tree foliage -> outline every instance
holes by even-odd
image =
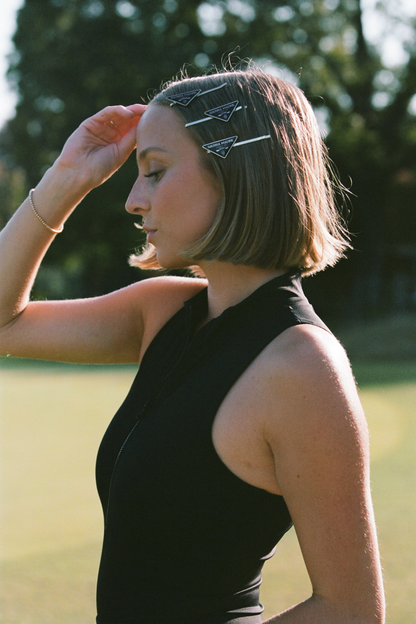
[[[416,246],[416,119],[415,115],[416,67],[416,45],[408,44],[408,61],[398,69],[384,66],[380,52],[366,40],[363,30],[362,8],[359,0],[209,0],[27,0],[20,11],[14,40],[16,53],[11,60],[9,75],[20,95],[16,115],[2,132],[1,149],[7,162],[24,169],[28,189],[52,163],[68,135],[85,118],[106,105],[146,100],[151,92],[185,65],[191,75],[221,64],[230,52],[258,60],[267,70],[278,71],[296,81],[309,98],[327,132],[327,144],[345,185],[352,190],[352,228],[357,234],[353,245],[359,250],[326,277],[313,279],[318,296],[321,283],[330,280],[339,303],[378,304],[389,283],[387,266],[403,272],[397,257],[402,253],[408,265]],[[65,234],[49,253],[45,269],[46,285],[38,285],[39,292],[50,293],[53,268],[62,265],[65,293],[82,295],[100,293],[136,279],[125,258],[140,241],[130,217],[124,214],[123,205],[136,172],[133,158],[103,187],[92,192],[68,223]],[[406,277],[406,289],[416,288],[412,275]],[[59,279],[52,294],[59,294]]]

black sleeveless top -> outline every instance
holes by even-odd
[[[207,289],[201,291],[167,322],[149,346],[129,393],[110,425],[101,444],[97,461],[97,485],[104,512],[105,528],[97,591],[98,624],[226,624],[241,622],[252,624],[262,621],[259,589],[263,562],[272,555],[276,544],[292,524],[284,499],[242,481],[223,464],[213,446],[211,432],[217,410],[233,384],[259,353],[280,333],[291,326],[307,323],[325,328],[302,293],[300,276],[286,274],[269,281],[240,303],[227,309],[195,333],[195,329],[207,315]]]

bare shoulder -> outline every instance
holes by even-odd
[[[141,358],[155,336],[171,317],[182,308],[184,303],[206,287],[207,282],[203,279],[169,276],[158,276],[160,277],[150,278],[140,282],[140,297],[139,297],[141,312],[144,326],[144,330],[141,353]]]
[[[349,389],[353,388],[355,393],[355,384],[349,360],[343,347],[334,335],[327,331],[316,326],[304,324],[290,328],[282,333],[270,346],[267,363],[279,375],[293,381],[294,385],[314,383],[319,385],[323,383],[326,387],[341,384],[345,384]]]
[[[310,325],[300,325],[288,329],[272,342],[267,351],[263,370],[270,381],[266,390],[270,401],[280,408],[266,413],[274,415],[266,423],[268,434],[276,444],[277,439],[285,439],[290,441],[294,437],[316,435],[322,438],[329,434],[344,437],[347,429],[367,438],[366,423],[349,361],[344,349],[337,339],[330,333],[318,327]]]
[[[181,300],[185,297],[185,301],[207,286],[207,280],[198,278],[170,276],[159,276],[157,277],[149,278],[139,282],[142,293],[150,298],[161,296],[165,298],[172,296]]]
[[[191,298],[208,285],[206,280],[194,278],[166,276],[153,277],[140,282],[140,303],[144,318],[148,317],[148,320],[159,316],[165,321],[183,306],[184,302]]]

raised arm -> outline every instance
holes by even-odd
[[[284,362],[278,352],[270,362],[270,374],[276,378],[273,391],[263,389],[269,400],[268,418],[265,427],[266,437],[273,454],[277,483],[290,511],[311,581],[313,593],[310,599],[267,621],[274,624],[384,624],[384,599],[380,564],[370,491],[368,434],[365,420],[347,359],[341,347],[333,337],[320,329],[309,326],[302,326],[286,331],[285,344],[279,342],[279,351],[286,354]]]
[[[40,264],[56,234],[51,230],[59,230],[74,209],[88,192],[111,176],[125,161],[136,145],[136,127],[145,109],[141,104],[127,107],[119,106],[108,107],[84,122],[69,138],[56,162],[46,173],[32,194],[33,207],[27,198],[0,234],[0,353],[20,356],[77,361],[110,359],[109,350],[117,344],[122,352],[127,344],[120,344],[121,336],[114,321],[116,317],[125,323],[133,323],[133,312],[129,302],[133,298],[132,289],[125,289],[111,296],[76,302],[29,302],[30,292]],[[118,360],[130,359],[131,353],[119,353]],[[139,328],[139,321],[134,319],[135,327]],[[107,332],[108,340],[103,339]]]

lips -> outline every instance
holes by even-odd
[[[152,239],[157,230],[152,229],[148,227],[144,226],[142,229],[146,232],[148,242],[151,242]]]

